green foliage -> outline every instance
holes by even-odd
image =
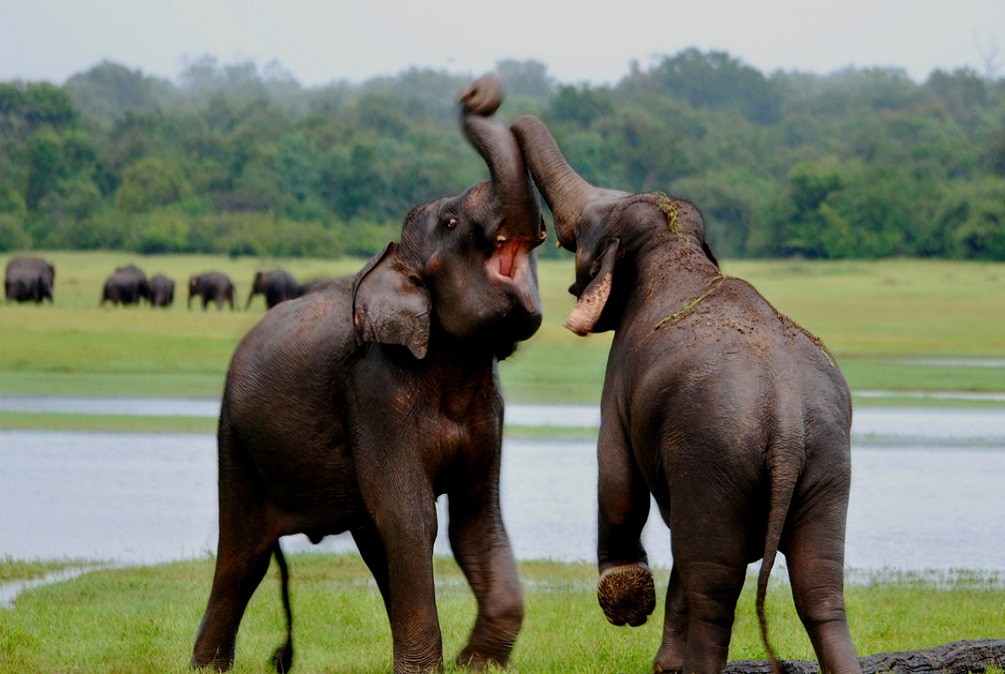
[[[105,61],[57,86],[46,83],[0,82],[0,213],[4,213],[4,245],[64,248],[124,247],[135,251],[197,251],[248,254],[277,251],[373,253],[395,235],[402,219],[413,205],[459,191],[487,177],[485,165],[459,133],[456,97],[472,78],[419,68],[357,84],[341,82],[305,90],[280,64],[224,63],[206,55],[189,63],[175,84]],[[898,68],[848,69],[826,76],[792,72],[763,73],[724,52],[690,49],[657,58],[647,70],[634,63],[621,82],[600,86],[554,82],[540,62],[505,60],[497,64],[508,98],[498,114],[505,123],[526,112],[547,121],[571,165],[590,183],[629,191],[660,190],[692,198],[706,215],[711,245],[725,257],[879,258],[898,255],[1003,260],[999,182],[1005,175],[1005,81],[981,76],[971,69],[936,70],[920,85]]]

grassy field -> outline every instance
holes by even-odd
[[[207,595],[213,567],[209,559],[151,567],[94,571],[74,581],[38,588],[19,597],[15,611],[0,611],[0,671],[37,672],[184,672]],[[661,636],[662,602],[644,627],[632,629],[609,626],[597,606],[594,591],[596,571],[592,565],[531,562],[520,564],[527,614],[512,660],[512,672],[648,672]],[[1005,592],[1000,578],[973,574],[944,579],[904,576],[867,579],[849,586],[847,596],[850,624],[860,655],[929,647],[957,639],[999,637],[1005,620]],[[391,657],[390,633],[379,593],[363,563],[353,555],[298,554],[290,557],[296,672],[389,672]],[[284,634],[275,567],[252,600],[239,635],[236,672],[265,672],[267,659]],[[454,657],[465,641],[474,617],[474,601],[456,565],[448,559],[436,560],[437,600],[447,659]],[[784,659],[813,659],[813,654],[793,608],[787,585],[774,583],[767,603],[771,641]],[[753,609],[753,577],[749,578],[739,602],[730,659],[764,659]],[[665,588],[667,572],[658,570],[657,587]]]
[[[185,309],[187,276],[207,270],[223,270],[234,278],[242,310],[255,270],[285,267],[302,280],[353,273],[362,265],[362,260],[268,260],[199,256],[141,256],[122,253],[42,252],[57,266],[56,305],[0,305],[0,393],[42,393],[66,395],[176,396],[218,397],[229,358],[241,336],[264,314],[263,300],[257,297],[249,311]],[[723,263],[724,272],[749,280],[780,309],[822,338],[836,356],[853,388],[896,391],[1005,391],[1003,368],[957,367],[906,363],[905,359],[1005,359],[1005,264],[896,260],[871,262],[745,261]],[[573,276],[570,260],[541,262],[540,277],[546,321],[537,335],[500,366],[504,388],[509,402],[596,402],[599,395],[610,334],[579,338],[561,327],[573,300],[565,291]],[[133,261],[151,274],[162,272],[176,279],[179,286],[175,306],[169,309],[98,307],[103,279],[116,267]]]

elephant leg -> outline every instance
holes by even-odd
[[[450,494],[450,541],[456,560],[463,571],[477,600],[478,614],[467,644],[456,659],[459,665],[482,669],[491,664],[502,666],[507,664],[524,616],[523,598],[513,553],[501,518],[497,489],[492,486],[498,480],[490,478],[483,484],[473,480],[467,487],[475,487],[474,494]]]
[[[681,667],[683,671],[700,674],[718,674],[726,665],[736,603],[744,583],[746,572],[746,564],[735,559],[702,556],[697,558],[683,558],[679,560],[682,570],[682,578],[687,609],[687,638]]]
[[[686,597],[676,562],[671,571],[665,602],[665,610],[663,636],[662,642],[654,663],[654,672],[658,674],[664,672],[678,672],[682,670],[684,657],[687,641],[688,618]]]
[[[197,632],[191,663],[193,668],[211,665],[222,672],[233,665],[237,632],[247,604],[268,570],[273,545],[278,537],[270,534],[265,507],[253,487],[253,476],[243,461],[235,459],[226,418],[222,416],[220,437],[221,473],[219,481],[219,538],[215,572],[207,607]]]
[[[255,548],[234,542],[226,544],[222,534],[211,593],[206,610],[198,630],[190,666],[194,668],[212,666],[221,671],[229,670],[234,661],[237,632],[247,604],[268,570],[271,549],[268,545]]]
[[[383,544],[372,525],[352,530],[352,536],[363,559],[374,578],[383,599],[386,611],[390,611],[389,598],[389,581],[387,556],[384,549]]]
[[[786,535],[785,552],[795,606],[812,643],[822,672],[833,674],[858,674],[861,670],[847,622],[843,592],[844,564],[844,541],[847,496],[835,498],[831,503],[818,504],[803,517],[797,518]]]
[[[642,625],[655,608],[655,589],[641,535],[649,514],[650,504],[650,493],[634,461],[630,447],[619,425],[603,424],[598,440],[598,560],[600,575],[598,582],[598,600],[609,622],[615,625]]]

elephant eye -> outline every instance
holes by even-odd
[[[445,226],[449,229],[454,229],[458,224],[457,218],[451,217],[446,220]]]

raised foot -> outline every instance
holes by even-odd
[[[633,627],[643,625],[655,607],[655,591],[653,578],[648,566],[641,564],[632,564],[610,568],[603,572],[599,578],[597,590],[598,601],[608,621],[613,624],[619,626],[627,624]]]

